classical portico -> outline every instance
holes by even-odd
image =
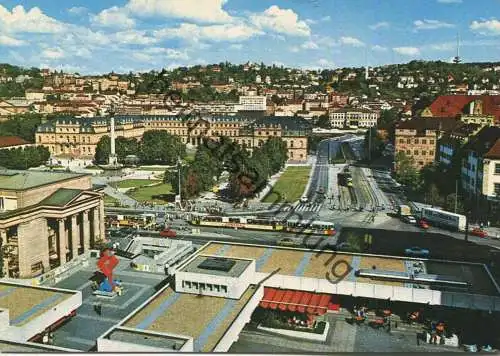
[[[3,272],[6,277],[15,278],[30,278],[47,272],[72,260],[88,251],[104,240],[104,211],[102,194],[93,189],[90,184],[91,189],[61,188],[54,189],[43,199],[35,204],[9,211],[0,212],[0,235],[2,243],[3,257]],[[20,193],[18,201],[24,198]]]

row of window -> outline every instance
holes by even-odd
[[[434,156],[434,152],[433,150],[429,151],[421,150],[423,151],[415,150],[413,151],[413,155],[417,155],[416,156],[420,155],[425,156],[425,155]],[[410,150],[406,150],[406,154],[408,155],[412,155],[412,151]]]
[[[182,281],[182,288],[186,290],[199,292],[201,293],[205,291],[210,292],[220,293],[227,294],[228,289],[226,285],[211,284],[209,283],[196,282],[186,281]]]
[[[427,144],[427,139],[419,139],[417,138],[413,139],[413,143],[411,138],[405,139],[402,138],[398,140],[400,144],[404,144],[406,140],[407,145],[408,144],[413,144],[411,143],[418,144]],[[435,143],[434,139],[430,139],[429,142],[430,145],[432,145]]]
[[[496,163],[495,166],[495,175],[500,175],[500,163]]]

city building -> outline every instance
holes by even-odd
[[[336,109],[330,112],[330,123],[333,128],[364,128],[375,127],[380,117],[379,112],[373,111],[368,109],[360,108],[344,108],[340,109]]]
[[[489,116],[494,116],[496,124],[500,123],[500,95],[485,95],[481,96],[473,95],[446,95],[444,96],[439,96],[430,106],[423,110],[421,116],[429,118],[436,117],[444,117],[455,118],[464,115],[466,121],[471,122],[474,116],[477,116],[480,123],[489,121]]]
[[[196,115],[187,118],[181,115],[164,116],[160,115],[156,116],[116,116],[115,121],[115,128],[116,136],[141,139],[145,131],[152,130],[165,130],[174,135],[179,136],[182,142],[195,147],[201,144],[205,138],[216,139],[221,136],[225,136],[240,144],[246,144],[248,148],[257,147],[270,137],[281,137],[286,141],[289,148],[289,156],[291,160],[299,160],[307,158],[307,135],[310,130],[309,126],[304,126],[304,120],[299,118],[283,118],[251,116],[257,112],[251,111],[247,113],[240,112],[234,116]],[[60,118],[38,126],[36,134],[36,144],[46,146],[53,155],[70,155],[74,157],[89,158],[95,156],[95,150],[100,139],[110,133],[110,120],[106,118]],[[262,129],[251,124],[252,122],[258,122]]]
[[[275,137],[280,137],[286,144],[288,151],[288,156],[290,161],[302,161],[307,160],[308,146],[308,137],[312,132],[312,126],[304,119],[296,117],[267,117],[255,121],[242,128],[239,132],[239,136],[236,140],[236,142],[249,148],[258,147],[262,146],[268,138]]]
[[[452,164],[454,156],[462,146],[468,142],[469,138],[477,133],[481,129],[481,125],[472,123],[468,124],[461,124],[459,123],[456,128],[448,132],[445,132],[442,137],[438,141],[438,146],[439,146],[437,159],[439,163],[449,167]]]
[[[401,152],[412,159],[416,168],[421,169],[427,165],[435,162],[437,156],[436,151],[438,147],[437,143],[443,133],[451,130],[456,127],[459,121],[454,119],[422,119],[405,120],[396,124],[395,135],[395,155]],[[396,166],[396,170],[399,168]]]
[[[240,111],[266,111],[267,107],[267,100],[266,96],[258,96],[248,95],[246,96],[240,96],[239,99]]]
[[[477,199],[484,198],[489,201],[498,203],[499,199],[500,185],[500,127],[484,127],[474,136],[470,138],[468,143],[464,147],[464,152],[462,169],[461,173],[462,187],[469,196]]]
[[[235,243],[208,242],[176,268],[174,279],[121,321],[98,338],[97,347],[98,352],[153,351],[170,352],[174,351],[197,352],[227,352],[257,309],[261,311],[272,310],[276,318],[280,315],[292,315],[312,322],[328,313],[337,313],[341,307],[354,304],[360,300],[405,305],[416,310],[425,306],[442,306],[456,309],[457,313],[465,309],[479,310],[496,313],[500,310],[500,292],[489,271],[487,266],[471,263],[413,259],[400,257],[336,253],[325,251]]]
[[[104,239],[104,207],[102,195],[92,186],[91,175],[32,171],[0,170],[0,226],[1,246],[3,254],[3,270],[6,277],[15,278],[30,278],[43,274],[63,265],[86,252],[93,246]]]
[[[8,150],[12,149],[30,147],[35,145],[17,136],[0,136],[0,150]]]

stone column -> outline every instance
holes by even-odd
[[[0,242],[1,240],[2,249],[5,248],[6,242],[7,244],[7,231],[2,229],[1,231],[0,229]],[[3,261],[3,265],[1,266],[3,274],[3,276],[9,277],[8,276],[8,272],[9,274],[8,267],[8,260],[4,255]],[[0,277],[2,277],[2,273],[0,273]]]
[[[66,263],[67,249],[67,239],[65,225],[65,219],[59,219],[58,222],[58,245],[60,264],[61,266]]]
[[[90,229],[89,214],[89,210],[87,210],[82,213],[83,215],[82,224],[83,224],[81,228],[83,229],[83,251],[85,252],[89,250],[90,248]]]
[[[99,224],[100,228],[99,230],[100,236],[99,234],[100,240],[104,240],[105,238],[105,228],[104,221],[105,215],[104,202],[103,197],[100,201],[99,214]]]
[[[80,240],[80,232],[77,223],[77,215],[73,215],[72,217],[71,215],[71,235],[70,239],[71,243],[72,259],[75,259],[78,255],[78,247]]]
[[[99,207],[95,207],[93,210],[93,234],[92,238],[94,239],[92,241],[95,245],[95,242],[101,240],[100,224],[99,215]]]

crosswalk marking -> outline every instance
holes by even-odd
[[[303,204],[298,205],[298,206],[293,210],[299,212],[304,212],[308,211],[313,212],[319,212],[322,206],[322,204],[315,203],[310,206]]]

